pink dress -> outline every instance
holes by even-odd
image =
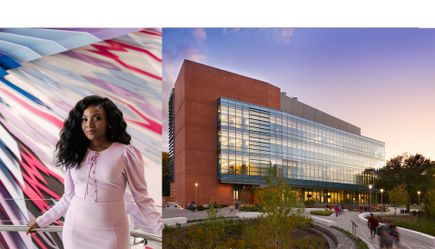
[[[137,213],[142,213],[141,219],[138,223],[145,226],[146,231],[161,236],[163,226],[160,213],[154,208],[154,202],[148,195],[147,188],[144,178],[144,168],[141,153],[133,146],[114,142],[110,147],[100,152],[88,150],[79,168],[67,169],[65,173],[65,191],[62,197],[52,208],[36,219],[37,224],[41,227],[47,226],[61,217],[66,216],[62,236],[65,249],[129,249],[129,227],[127,212],[132,212],[137,219]],[[137,206],[131,205],[126,208],[124,197],[127,183],[130,187],[131,192]]]

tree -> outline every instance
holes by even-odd
[[[425,194],[424,199],[424,209],[427,216],[435,219],[435,189],[432,189]]]
[[[407,194],[405,185],[402,184],[393,188],[392,190],[388,191],[388,192],[390,203],[394,207],[395,211],[394,215],[395,214],[396,216],[396,211],[399,206],[407,204],[408,200],[408,196]]]
[[[435,219],[435,169],[431,169],[428,174],[431,175],[432,175],[432,179],[430,182],[430,190],[424,194],[423,201],[424,205],[424,209],[427,216],[431,218]]]
[[[163,196],[170,196],[170,188],[169,169],[169,154],[166,152],[162,152],[162,193]]]
[[[262,222],[264,225],[264,229],[270,239],[268,242],[274,245],[274,248],[289,248],[288,241],[289,232],[296,225],[295,221],[301,221],[304,219],[298,219],[302,216],[303,210],[303,205],[297,198],[295,193],[288,184],[286,180],[282,176],[278,176],[276,169],[272,167],[270,167],[265,178],[268,187],[258,190],[257,192],[257,196],[263,211]]]
[[[375,185],[378,189],[382,188],[387,191],[391,190],[396,186],[402,184],[406,184],[406,195],[409,196],[408,201],[411,203],[417,203],[418,199],[417,191],[420,191],[425,194],[430,188],[430,183],[434,178],[429,172],[435,168],[435,161],[432,161],[420,154],[410,155],[405,153],[403,154],[392,158],[387,162],[385,167],[379,170]]]

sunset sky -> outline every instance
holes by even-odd
[[[325,29],[305,28],[297,29],[163,29],[163,83],[164,119],[163,150],[167,151],[167,102],[169,94],[180,69],[183,59],[187,59],[267,82],[277,86],[289,96],[297,97],[300,101],[353,124],[361,128],[362,135],[385,142],[386,160],[403,153],[420,153],[435,161],[435,29],[403,29],[399,28],[381,29],[351,29],[347,28]]]

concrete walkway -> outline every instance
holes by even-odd
[[[375,239],[370,239],[370,231],[366,223],[364,223],[358,218],[359,212],[353,212],[345,211],[343,215],[336,217],[334,213],[332,216],[315,216],[317,217],[329,220],[333,222],[335,226],[339,227],[348,231],[352,233],[352,225],[351,221],[354,221],[358,225],[357,232],[357,236],[363,239],[366,243],[370,243],[374,248],[379,249],[379,236],[376,235]],[[435,249],[427,244],[420,243],[422,242],[417,241],[405,236],[401,236],[400,247],[402,249]]]

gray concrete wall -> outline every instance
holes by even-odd
[[[335,117],[303,103],[298,101],[297,98],[288,97],[285,93],[281,93],[281,99],[280,97],[281,105],[281,111],[304,118],[309,120],[329,126],[335,128],[351,133],[358,135],[361,135],[361,129],[358,127]]]

